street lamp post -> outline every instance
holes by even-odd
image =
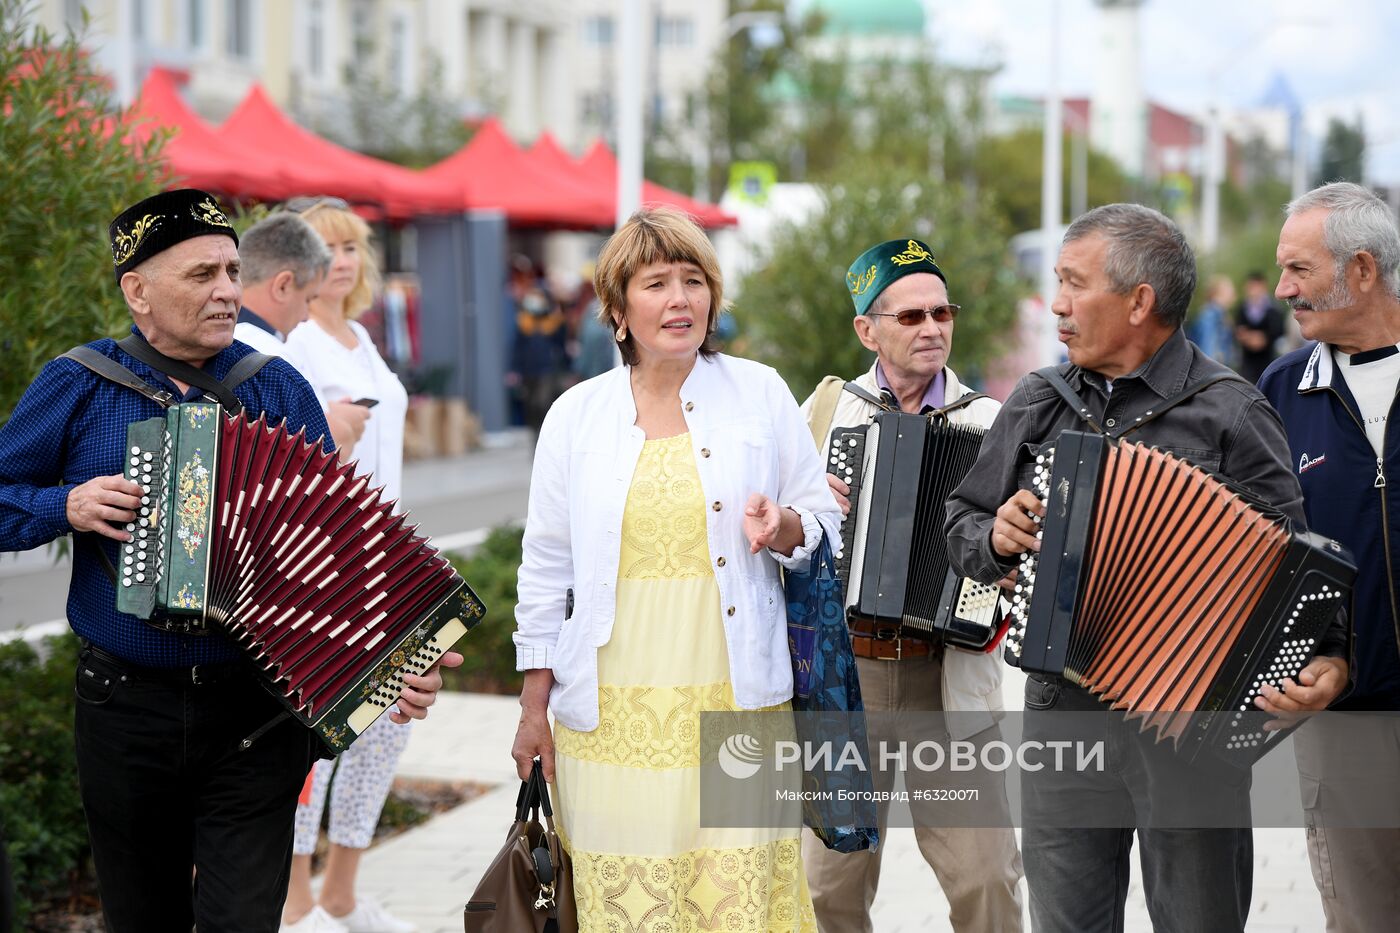
[[[1051,20],[1050,37],[1049,74],[1044,111],[1042,185],[1042,233],[1040,273],[1040,293],[1047,312],[1054,297],[1057,287],[1055,265],[1058,249],[1058,235],[1062,220],[1062,102],[1059,81],[1059,40],[1060,0],[1052,0],[1050,11]],[[1047,313],[1041,320],[1041,354],[1047,361],[1059,355],[1052,317]]]
[[[641,205],[643,162],[643,79],[646,48],[643,38],[644,0],[619,0],[621,10],[615,65],[616,80],[614,97],[616,104],[618,171],[616,209],[616,225],[619,229]]]

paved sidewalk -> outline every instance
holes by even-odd
[[[461,933],[463,906],[489,862],[504,841],[518,787],[509,753],[519,712],[516,698],[471,694],[444,694],[427,721],[414,724],[414,733],[398,767],[400,775],[427,778],[501,782],[495,790],[367,852],[361,867],[362,890],[379,898],[397,914],[418,924],[420,933]],[[1324,927],[1321,908],[1312,882],[1302,829],[1272,829],[1255,831],[1255,883],[1249,933],[1320,933]],[[938,885],[916,849],[911,829],[891,831],[883,864],[881,889],[874,908],[874,926],[877,933],[944,933],[952,930]],[[1128,901],[1126,930],[1130,933],[1151,933],[1136,866]],[[1019,708],[1020,676],[1010,672],[1005,694]]]

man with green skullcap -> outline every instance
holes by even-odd
[[[828,375],[802,406],[822,454],[828,450],[832,429],[867,424],[882,405],[917,414],[957,406],[946,414],[951,423],[989,426],[1001,406],[986,396],[958,405],[960,398],[974,395],[947,366],[959,307],[949,301],[948,280],[927,243],[906,237],[873,245],[851,264],[844,283],[854,305],[854,330],[861,344],[876,354],[876,364],[849,384],[842,378]],[[996,654],[970,653],[918,639],[890,637],[863,620],[851,620],[851,635],[866,712],[947,711],[945,733],[921,739],[985,742],[1000,738],[993,712],[1001,708],[1002,665]],[[955,828],[918,824],[914,830],[921,853],[935,873],[950,904],[950,920],[956,931],[1020,931],[1022,910],[1018,887],[1022,874],[1019,851],[1010,826],[997,828]],[[804,834],[803,857],[820,928],[823,933],[871,931],[870,909],[878,886],[882,850],[845,854],[831,852],[810,832]],[[997,774],[957,774],[959,789],[976,785],[981,802],[1005,802],[1005,787]],[[870,718],[869,739],[871,749],[910,740],[909,734],[895,734],[891,715]],[[942,789],[947,772],[905,769],[905,780],[911,794]],[[876,791],[889,791],[894,783],[893,767],[874,769]],[[849,511],[848,486],[834,475],[827,478],[844,511]],[[880,831],[886,831],[887,807],[880,808]]]

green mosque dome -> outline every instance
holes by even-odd
[[[810,10],[819,10],[826,18],[825,33],[829,35],[883,35],[922,36],[925,28],[925,13],[920,0],[809,0],[805,7]]]

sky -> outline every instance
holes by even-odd
[[[1255,107],[1277,74],[1283,73],[1303,107],[1310,140],[1315,147],[1324,135],[1330,116],[1352,121],[1361,114],[1367,137],[1367,181],[1378,183],[1400,182],[1400,3],[1383,0],[1146,0],[1140,12],[1142,79],[1148,99],[1201,118],[1215,99],[1226,109]],[[1043,96],[1049,77],[1052,0],[925,0],[929,33],[947,61],[960,64],[1002,63],[993,86],[998,93]],[[1060,87],[1064,96],[1090,96],[1094,85],[1098,11],[1092,0],[1060,0]]]

